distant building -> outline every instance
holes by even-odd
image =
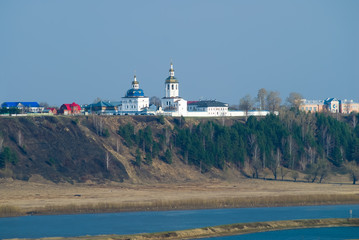
[[[311,113],[320,112],[325,112],[323,111],[334,113],[338,113],[349,114],[353,112],[359,112],[359,103],[356,103],[352,100],[339,100],[336,98],[328,98],[324,100],[310,100],[302,99],[301,103],[299,107],[299,110],[307,112],[313,112]]]
[[[179,83],[177,79],[175,77],[174,70],[172,62],[170,65],[169,76],[165,81],[165,95],[166,96],[161,99],[161,105],[162,109],[164,112],[173,113],[176,115],[182,116],[186,115],[187,109],[187,101],[183,99],[179,96]]]
[[[81,109],[80,105],[79,105],[74,102],[70,104],[65,104],[61,105],[61,106],[58,111],[59,114],[68,115],[76,115],[81,114]]]
[[[48,108],[44,109],[43,113],[47,114],[56,115],[57,115],[57,109],[55,108]]]
[[[349,114],[353,112],[355,112],[359,113],[359,103],[357,103],[352,100],[343,99],[345,100],[340,100],[340,104],[339,105],[340,109],[339,111],[344,114]]]
[[[19,109],[22,113],[41,113],[44,109],[44,107],[40,106],[38,102],[5,102],[0,106],[3,108],[7,108],[7,109],[11,108],[15,108]]]
[[[90,104],[84,107],[86,112],[100,114],[109,115],[113,115],[117,113],[118,109],[118,104],[115,103],[117,102],[104,101],[100,100],[102,101],[100,101],[96,103]]]
[[[210,116],[226,116],[228,112],[228,104],[223,103],[215,100],[203,100],[201,101],[190,101],[187,103],[188,107],[188,112],[204,112],[208,114]]]
[[[132,82],[132,88],[127,91],[125,96],[123,97],[122,98],[121,104],[119,106],[119,114],[124,115],[138,115],[144,112],[146,108],[150,107],[149,106],[149,97],[148,97],[144,95],[144,91],[139,87],[139,82],[137,81],[136,74],[133,81]]]

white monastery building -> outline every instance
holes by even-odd
[[[132,88],[128,90],[124,98],[123,96],[122,99],[119,110],[119,114],[124,115],[128,114],[129,115],[139,114],[147,108],[149,107],[149,98],[144,95],[144,91],[139,87],[139,82],[137,81],[136,74],[133,81],[132,82]]]

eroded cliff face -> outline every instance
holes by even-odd
[[[173,153],[173,160],[171,164],[166,163],[162,158],[165,149],[160,149],[158,155],[154,156],[151,163],[146,162],[146,152],[143,146],[128,146],[124,138],[118,134],[119,127],[131,123],[134,127],[136,132],[150,126],[153,132],[153,139],[157,141],[163,134],[165,129],[170,132],[175,122],[171,119],[162,119],[152,116],[44,116],[40,117],[0,117],[0,141],[3,153],[5,148],[8,156],[3,156],[3,165],[0,169],[0,177],[10,177],[15,179],[28,180],[33,176],[39,175],[48,180],[55,182],[85,182],[89,180],[99,182],[110,181],[124,181],[134,183],[139,183],[189,181],[221,177],[221,173],[215,171],[208,175],[201,174],[198,168],[186,164],[185,160],[177,156],[175,149],[170,149]],[[140,159],[141,164],[136,163],[136,157]],[[166,146],[167,149],[173,146]]]

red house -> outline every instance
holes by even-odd
[[[61,105],[60,110],[59,108],[58,113],[66,115],[70,115],[81,114],[81,109],[80,105],[79,105],[74,102],[71,104],[65,104]]]

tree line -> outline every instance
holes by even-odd
[[[136,148],[136,163],[139,167],[141,163],[151,164],[154,157],[171,164],[174,156],[187,164],[196,166],[203,173],[214,167],[222,170],[229,164],[236,166],[241,169],[246,169],[249,177],[258,178],[266,168],[271,171],[274,179],[283,178],[288,171],[293,170],[292,177],[295,181],[298,177],[296,171],[306,173],[307,180],[320,182],[328,176],[329,172],[335,170],[342,171],[343,169],[351,174],[354,184],[359,175],[357,168],[359,161],[359,127],[356,123],[359,116],[354,114],[339,118],[326,113],[309,114],[292,109],[283,112],[279,115],[270,114],[263,118],[250,117],[244,122],[237,121],[229,127],[211,120],[195,124],[187,121],[183,118],[174,119],[174,128],[170,129],[164,124],[162,129],[155,132],[148,126],[136,132],[132,124],[120,126],[118,132],[123,138],[127,147]]]

